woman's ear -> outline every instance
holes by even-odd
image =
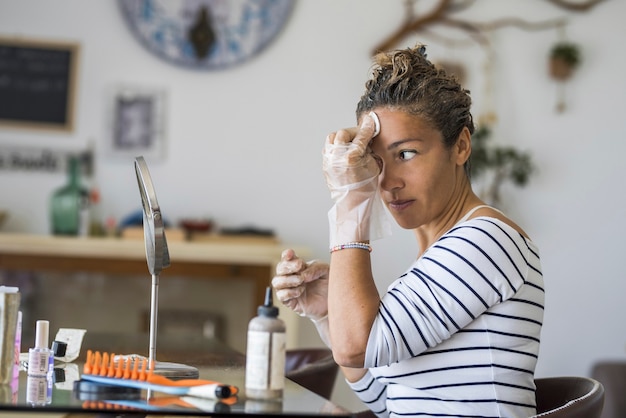
[[[459,165],[464,165],[469,158],[471,154],[471,135],[469,129],[466,127],[464,127],[458,138],[456,143],[454,147],[455,153],[456,163]]]

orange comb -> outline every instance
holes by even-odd
[[[184,395],[212,399],[225,399],[233,397],[237,394],[238,390],[236,386],[228,385],[215,381],[196,379],[172,380],[166,377],[154,373],[154,363],[148,368],[147,359],[140,360],[120,359],[115,366],[115,354],[87,351],[87,359],[84,366],[82,378],[86,380],[109,385],[130,387],[148,390],[153,390],[179,396]]]

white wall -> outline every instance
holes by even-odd
[[[158,86],[168,90],[167,157],[163,162],[149,162],[162,210],[173,220],[196,216],[210,216],[222,226],[254,225],[275,229],[284,242],[308,246],[317,258],[327,258],[326,213],[329,201],[320,169],[321,144],[327,132],[353,123],[355,107],[368,72],[370,50],[402,21],[403,1],[337,0],[299,1],[284,32],[264,53],[236,68],[215,72],[186,71],[161,61],[142,48],[125,26],[115,2],[0,0],[0,35],[78,41],[82,49],[75,132],[60,134],[0,129],[0,145],[41,146],[82,149],[90,139],[96,143],[98,181],[102,190],[104,214],[121,218],[139,206],[131,159],[121,162],[102,156],[107,138],[107,93],[119,84]],[[626,224],[622,219],[626,199],[624,155],[626,151],[626,58],[624,54],[626,2],[611,0],[584,14],[571,14],[566,36],[583,46],[584,63],[566,88],[569,109],[560,115],[555,112],[556,86],[546,73],[546,53],[558,37],[555,31],[529,32],[507,28],[493,34],[496,53],[495,72],[492,80],[499,121],[493,140],[530,151],[539,170],[525,189],[506,188],[504,209],[524,227],[541,248],[546,286],[546,313],[538,375],[585,375],[597,358],[626,356],[626,305],[621,300],[626,292],[622,237],[626,235]],[[2,230],[47,233],[47,201],[52,190],[66,181],[63,175],[0,172],[0,206],[12,212]],[[411,234],[397,229],[392,238],[375,243],[374,262],[378,285],[382,290],[414,258],[415,248]],[[474,94],[476,117],[486,108],[483,68],[485,55],[479,48],[451,49],[432,39],[420,38],[428,42],[430,58],[459,58],[469,68],[468,86]],[[483,21],[516,7],[513,14],[535,20],[566,15],[541,1],[483,0],[475,5],[470,18]],[[302,333],[303,345],[319,344],[307,326]]]

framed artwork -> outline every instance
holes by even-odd
[[[46,41],[32,39],[0,37],[0,127],[49,130],[71,132],[74,128],[74,120],[79,48],[77,43]]]
[[[114,90],[111,100],[111,129],[109,155],[113,157],[129,157],[134,158],[140,155],[152,159],[160,159],[164,157],[165,151],[165,108],[166,94],[164,89],[140,87],[121,87]]]

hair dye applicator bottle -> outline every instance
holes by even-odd
[[[258,307],[257,315],[248,324],[245,381],[246,396],[253,399],[281,399],[283,394],[285,374],[286,330],[285,323],[278,317],[279,309],[273,305],[271,288],[267,286],[264,305]]]

